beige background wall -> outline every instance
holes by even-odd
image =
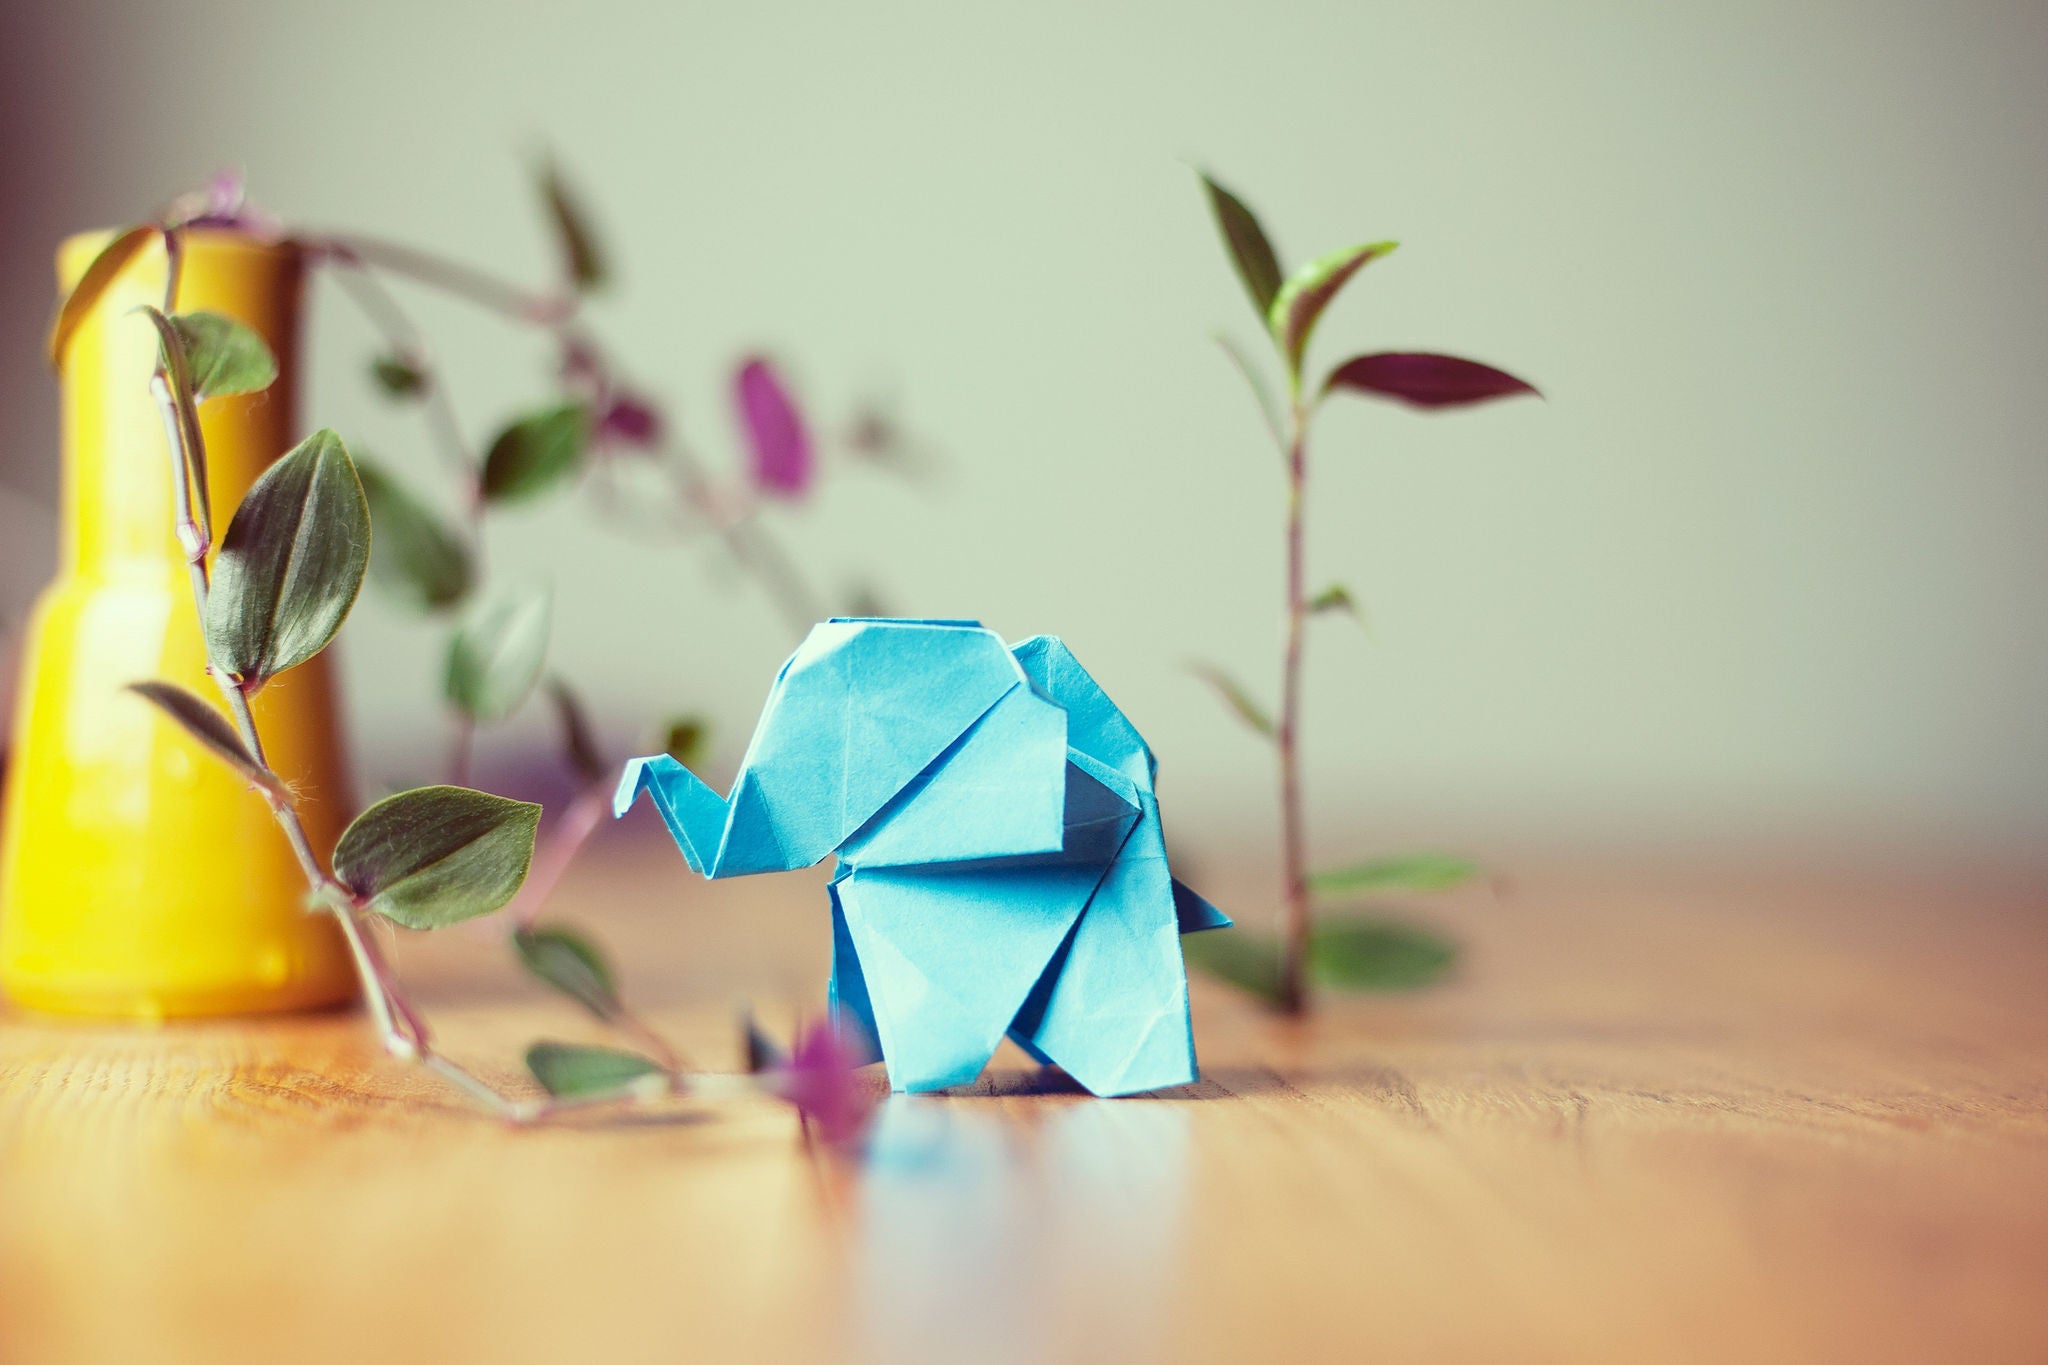
[[[1317,634],[1310,685],[1319,842],[1332,854],[1424,837],[1485,851],[1736,846],[1918,861],[2033,860],[2048,834],[2048,544],[2048,382],[2048,11],[2035,4],[611,5],[77,3],[7,14],[0,56],[8,192],[0,202],[0,609],[12,620],[48,566],[54,398],[37,356],[57,235],[129,216],[223,164],[244,165],[259,199],[290,216],[456,247],[501,270],[537,278],[547,259],[523,158],[551,143],[601,209],[624,285],[595,318],[707,447],[729,450],[723,368],[741,347],[773,348],[821,414],[883,389],[948,460],[930,488],[841,467],[815,506],[777,520],[826,578],[869,578],[904,612],[979,615],[1007,633],[1063,632],[1161,751],[1168,817],[1188,847],[1262,840],[1270,825],[1265,757],[1179,669],[1196,654],[1232,661],[1267,691],[1277,630],[1279,482],[1253,414],[1208,336],[1253,331],[1183,162],[1205,162],[1248,194],[1292,259],[1358,238],[1402,238],[1332,314],[1322,354],[1387,347],[1458,349],[1527,374],[1551,400],[1434,419],[1362,405],[1329,412],[1316,454],[1315,577],[1347,579],[1370,607],[1370,636],[1333,621]],[[505,518],[493,552],[558,585],[564,667],[607,704],[619,746],[654,712],[693,705],[721,717],[728,765],[789,637],[698,551],[646,552],[593,533],[585,508]],[[378,607],[350,629],[354,708],[374,779],[415,778],[433,719],[436,638]],[[368,333],[326,296],[308,412],[396,462],[430,467],[417,427],[384,411],[359,380]],[[541,349],[458,310],[428,309],[479,433],[538,383]],[[536,715],[497,750],[544,737]]]

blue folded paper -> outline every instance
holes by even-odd
[[[631,760],[614,799],[619,816],[648,792],[692,869],[710,878],[802,868],[839,855],[830,890],[835,940],[829,1003],[834,1019],[874,1045],[896,1090],[927,1091],[972,1082],[1006,1033],[1037,1060],[1059,1066],[1096,1095],[1122,1095],[1190,1082],[1198,1076],[1179,935],[1230,924],[1218,910],[1170,876],[1153,788],[1157,765],[1144,740],[1057,637],[1039,635],[1011,647],[976,621],[837,618],[815,628],[779,672],[729,798],[723,798],[667,754]]]

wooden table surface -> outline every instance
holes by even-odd
[[[353,1015],[141,1029],[0,1018],[0,1362],[642,1361],[725,1360],[2024,1361],[2048,1361],[2048,901],[2035,890],[1870,891],[1771,879],[1716,886],[1645,875],[1608,880],[1528,876],[1508,895],[1462,894],[1429,910],[1472,945],[1457,982],[1422,994],[1333,1001],[1310,1023],[1285,1023],[1207,981],[1194,994],[1204,1082],[1160,1097],[1107,1102],[1053,1091],[1014,1053],[969,1093],[887,1101],[864,1156],[840,1157],[804,1143],[789,1112],[768,1102],[517,1132],[475,1116],[434,1083],[380,1057]],[[571,877],[559,908],[602,929],[625,960],[628,989],[701,1065],[736,1064],[731,1007],[744,994],[772,1024],[819,1000],[829,945],[815,878],[694,885],[670,850],[624,841]],[[493,931],[457,930],[400,950],[453,1053],[506,1076],[530,1038],[600,1036],[517,977]]]

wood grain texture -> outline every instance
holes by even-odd
[[[142,1030],[0,1018],[0,1362],[921,1360],[2044,1361],[2048,1346],[2048,899],[2036,892],[1877,893],[1772,881],[1712,888],[1641,876],[1606,886],[1559,878],[1441,901],[1429,913],[1472,943],[1459,980],[1427,994],[1335,1001],[1309,1023],[1286,1023],[1205,982],[1195,988],[1204,1082],[1157,1098],[1102,1102],[1058,1088],[1013,1053],[968,1093],[888,1102],[862,1159],[815,1150],[781,1107],[764,1102],[519,1132],[474,1116],[436,1084],[378,1056],[353,1015]],[[820,995],[829,939],[815,878],[694,886],[667,850],[613,843],[563,888],[560,911],[599,927],[626,961],[627,988],[701,1065],[736,1065],[732,1004],[746,995],[780,1028]],[[530,1038],[602,1036],[520,980],[496,931],[470,928],[400,945],[452,1052],[505,1076]],[[1255,889],[1208,881],[1220,902],[1243,907]]]

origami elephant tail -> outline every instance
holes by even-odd
[[[626,764],[613,799],[614,816],[623,816],[643,791],[649,794],[693,871],[709,876],[716,863],[728,820],[728,802],[672,756],[664,754],[632,759]]]

